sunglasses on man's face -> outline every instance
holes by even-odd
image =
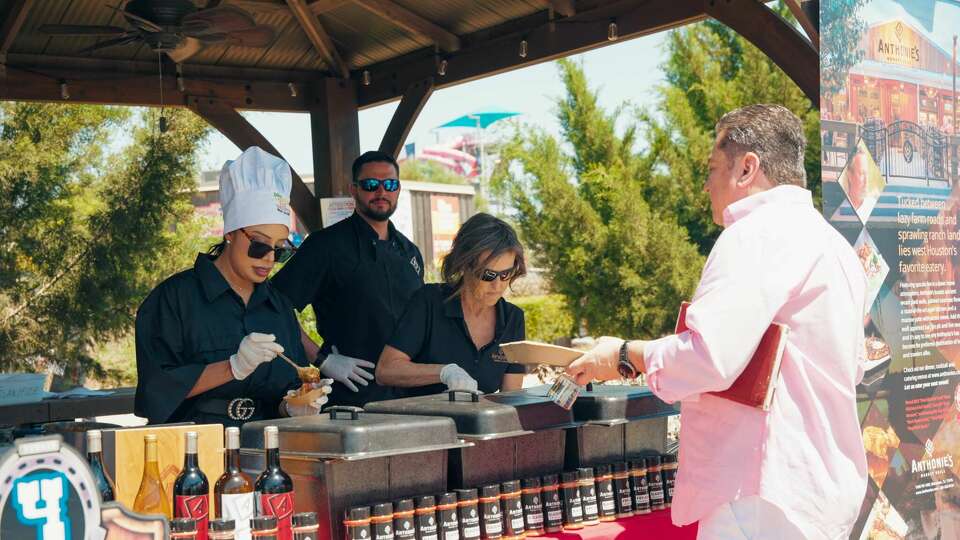
[[[510,279],[515,271],[514,267],[503,271],[497,271],[489,269],[484,269],[480,272],[479,277],[483,282],[493,282],[498,276],[501,281],[506,281]]]
[[[396,192],[400,187],[400,180],[393,178],[382,179],[372,178],[365,178],[354,181],[354,184],[364,191],[372,193],[377,191],[381,185],[386,192]]]
[[[248,256],[255,259],[261,259],[265,257],[271,252],[273,252],[275,261],[281,263],[285,262],[295,253],[295,248],[289,245],[285,245],[276,247],[264,242],[258,240],[249,234],[246,230],[241,228],[240,231],[246,236],[249,241],[249,245],[247,253]]]

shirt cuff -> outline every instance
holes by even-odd
[[[648,387],[658,398],[667,403],[671,404],[677,401],[669,392],[669,378],[664,377],[666,364],[675,358],[679,343],[678,335],[670,335],[659,339],[647,342],[644,348],[644,360],[646,371],[646,379]],[[695,394],[682,400],[693,402],[699,401],[699,394]]]

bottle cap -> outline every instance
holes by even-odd
[[[257,531],[269,531],[277,529],[277,518],[274,516],[259,516],[257,517],[251,518],[250,522],[252,530]]]
[[[235,527],[235,522],[231,519],[220,518],[216,519],[211,519],[208,523],[208,530],[210,531],[221,532],[234,531]]]
[[[318,517],[316,512],[303,512],[292,515],[292,525],[295,527],[301,527],[318,525]]]
[[[170,521],[170,533],[187,533],[196,531],[196,520],[193,518],[180,517],[182,518],[175,518]]]

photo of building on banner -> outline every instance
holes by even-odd
[[[960,32],[960,4],[941,1],[917,2],[870,0],[861,3],[821,2],[821,132],[824,217],[849,240],[862,261],[868,284],[869,315],[865,319],[865,375],[856,392],[870,479],[853,538],[960,538],[960,319],[960,234],[957,223],[960,212],[960,137],[958,133],[957,36]]]

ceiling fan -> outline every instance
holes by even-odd
[[[53,36],[88,36],[108,38],[77,52],[84,53],[104,48],[124,45],[139,41],[148,45],[153,51],[167,54],[175,63],[181,63],[201,50],[204,45],[221,43],[259,48],[267,47],[274,40],[275,32],[271,27],[257,24],[253,16],[238,7],[220,4],[220,0],[208,0],[205,6],[200,8],[191,0],[129,0],[123,8],[108,6],[122,15],[128,27],[93,25],[52,24],[40,26],[40,31]]]

